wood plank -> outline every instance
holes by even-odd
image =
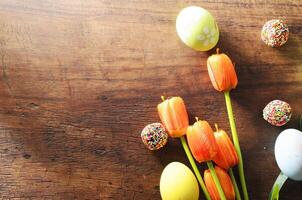
[[[160,199],[159,188],[159,177],[164,166],[173,161],[179,161],[189,165],[178,140],[170,140],[166,148],[157,152],[149,152],[140,141],[140,131],[146,124],[159,121],[156,111],[156,106],[160,101],[160,95],[172,96],[179,95],[183,97],[187,105],[191,120],[196,116],[206,119],[212,124],[217,123],[226,131],[230,131],[223,96],[212,89],[205,65],[207,57],[215,51],[200,53],[187,48],[177,37],[175,29],[175,20],[178,12],[184,7],[190,5],[199,5],[209,10],[217,19],[221,35],[218,46],[234,60],[239,79],[239,86],[232,94],[234,108],[245,164],[245,168],[251,199],[266,199],[273,183],[279,171],[274,158],[273,146],[278,133],[285,128],[292,127],[298,128],[298,119],[302,111],[302,46],[302,2],[297,0],[285,1],[278,0],[258,1],[235,0],[193,1],[101,0],[60,0],[29,0],[25,1],[9,0],[1,0],[0,5],[0,194],[0,199],[143,199]],[[264,45],[260,40],[260,30],[267,20],[280,17],[285,20],[290,30],[290,39],[286,45],[278,49],[273,49]],[[294,111],[292,121],[283,128],[271,127],[262,118],[262,110],[266,104],[273,99],[282,99],[290,103]],[[281,193],[281,200],[298,200],[302,194],[302,183],[289,181]]]

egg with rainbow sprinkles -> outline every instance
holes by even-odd
[[[211,13],[205,9],[197,6],[190,6],[181,10],[178,15],[176,21],[176,27],[177,33],[179,37],[186,45],[195,50],[200,51],[207,51],[215,47],[219,39],[219,30],[215,19]]]
[[[157,150],[161,148],[166,145],[168,139],[168,135],[164,126],[160,123],[151,123],[153,124],[149,124],[142,130],[141,134],[141,138],[146,147],[150,150]]]
[[[267,104],[263,110],[263,117],[266,121],[272,125],[277,126],[282,126],[289,122],[291,118],[292,114],[291,107],[288,103],[280,100],[273,100]]]

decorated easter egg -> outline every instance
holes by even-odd
[[[161,123],[153,123],[148,125],[142,130],[141,134],[141,138],[146,147],[151,150],[156,150],[161,148],[166,144],[168,139],[168,135],[165,128],[164,127]]]
[[[185,165],[179,162],[172,162],[166,166],[161,175],[160,182],[160,193],[163,200],[198,200],[199,196],[199,188],[198,183],[194,175],[190,169]]]
[[[181,40],[188,46],[196,50],[201,51],[207,51],[213,48],[217,44],[219,37],[219,32],[217,24],[214,18],[210,12],[203,8],[196,6],[189,6],[180,11],[177,17],[176,23],[176,27],[177,33]]]
[[[277,138],[275,145],[275,157],[278,165],[280,169],[285,175],[294,180],[301,181],[302,179],[302,132],[296,129],[287,129],[283,131],[282,131]]]
[[[263,110],[263,118],[268,122],[273,125],[277,126],[281,126],[286,124],[290,119],[292,114],[290,105],[287,103],[283,101],[279,100],[274,100],[270,102],[269,102]]]
[[[272,19],[274,20],[267,21],[264,25],[261,32],[261,38],[264,43],[269,46],[273,47],[277,47],[281,46],[287,42],[289,35],[289,30],[287,25],[281,20],[277,19]]]

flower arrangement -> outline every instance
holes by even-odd
[[[148,125],[142,133],[142,139],[149,149],[154,150],[163,147],[167,141],[167,134],[173,138],[179,138],[190,164],[197,179],[192,178],[192,172],[180,164],[173,163],[173,170],[169,171],[167,166],[162,175],[160,184],[162,200],[193,199],[198,199],[199,193],[192,193],[196,188],[197,180],[202,190],[204,195],[207,200],[242,200],[240,199],[248,200],[249,198],[245,177],[243,161],[232,105],[230,92],[237,87],[238,81],[234,64],[228,55],[219,52],[219,48],[217,48],[216,53],[208,57],[206,64],[210,80],[214,89],[224,94],[226,109],[231,130],[232,140],[227,133],[215,124],[215,131],[213,131],[209,123],[196,117],[196,121],[191,126],[190,124],[184,100],[180,97],[174,97],[166,98],[162,96],[162,102],[157,105],[157,110],[161,123],[156,123]],[[193,49],[201,51],[206,51],[213,48],[218,41],[219,33],[217,24],[214,18],[207,10],[195,6],[191,6],[182,10],[177,18],[176,25],[177,32],[180,38],[185,44]],[[302,179],[302,159],[300,150],[302,149],[302,132],[295,129],[287,129],[278,136],[275,146],[275,154],[277,162],[281,172],[274,184],[269,196],[269,200],[278,200],[281,187],[288,178],[301,181]],[[263,111],[263,116],[266,121],[275,126],[282,126],[290,120],[292,113],[289,104],[280,100],[274,100],[267,105]],[[267,36],[264,41],[267,44],[268,39],[275,44],[283,43],[272,47],[282,46],[287,40],[289,34],[287,26],[282,21],[273,20],[268,22],[263,28],[261,34]],[[171,187],[176,183],[181,182],[179,178],[187,177],[187,185],[175,191],[175,187]],[[195,162],[196,160],[199,164],[206,163],[208,168],[204,172],[203,178]],[[241,193],[232,169],[237,165],[241,189]],[[300,121],[300,128],[302,128],[302,115]],[[175,178],[173,174],[177,175]]]

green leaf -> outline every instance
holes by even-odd
[[[283,185],[286,181],[288,177],[281,172],[277,178],[273,186],[269,196],[269,200],[277,200],[279,199],[279,195],[280,189],[281,189]]]
[[[279,198],[279,193],[280,189],[278,185],[279,184],[275,184],[270,194],[269,200],[278,200]]]

